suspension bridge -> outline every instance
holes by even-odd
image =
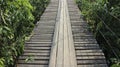
[[[88,26],[86,22],[83,18],[80,11],[77,6],[77,5],[74,0],[51,0],[48,6],[45,11],[41,17],[40,21],[36,24],[36,26],[33,31],[34,31],[34,33],[31,37],[29,41],[26,42],[25,47],[24,54],[18,58],[17,67],[108,67],[106,63],[106,60],[104,55],[92,33],[88,30]],[[30,61],[25,61],[28,57],[32,59],[34,59]]]

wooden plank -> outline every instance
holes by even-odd
[[[64,7],[62,1],[59,2],[61,2],[61,6],[60,19],[60,25],[59,32],[58,45],[57,55],[56,62],[56,67],[63,67],[63,65],[64,57],[63,59],[64,55],[63,53],[64,51],[63,47],[64,49],[63,43],[64,45],[63,39],[64,41],[63,37],[64,33],[63,35],[63,27],[64,23],[63,18],[64,18],[63,15],[64,17],[63,13],[64,9],[62,8]]]
[[[35,47],[31,46],[33,47],[25,47],[25,49],[34,50],[34,49],[37,50],[50,50],[52,48],[50,47]]]
[[[64,32],[63,30],[64,36],[64,60],[63,64],[64,66],[62,67],[71,67],[71,62],[69,61],[71,61],[69,49],[70,49],[69,38],[68,27],[67,23],[68,25],[69,21],[67,21],[67,17],[68,19],[67,15],[66,11],[67,13],[66,6],[67,7],[66,4],[66,0],[62,1],[65,3],[63,5],[66,7],[63,7],[64,9]]]
[[[35,60],[35,59],[38,60],[49,60],[49,57],[44,57],[34,56],[30,56],[31,58]],[[28,56],[23,56],[18,58],[21,60],[24,60],[30,57]]]
[[[85,64],[83,65],[94,64],[105,64],[106,62],[106,60],[95,60],[91,59],[93,60],[85,59],[87,60],[79,60],[78,59],[77,64],[81,65]]]
[[[48,44],[53,42],[26,42],[26,44]]]
[[[102,60],[103,59],[104,61],[105,57],[103,56],[83,56],[79,57],[78,55],[77,60],[89,60],[87,59],[92,60],[93,59],[98,60]]]
[[[50,53],[50,51],[48,50],[26,50],[25,48],[24,53],[28,53],[26,52],[30,53],[29,52],[33,53],[34,51],[34,53],[38,52],[39,54],[39,52],[42,53]]]
[[[96,50],[94,49],[98,50],[97,49],[99,50],[101,48],[93,46],[87,46],[89,47],[83,46],[82,47],[78,46],[80,47],[75,47],[76,50]]]
[[[25,44],[26,47],[50,47],[52,45],[50,44],[43,44],[37,43],[39,44]]]
[[[76,50],[76,53],[102,53],[102,50],[100,49],[98,50]]]
[[[96,52],[98,53],[94,52],[87,52],[83,51],[85,52],[76,52],[76,56],[78,57],[89,56],[103,56],[105,55],[101,52]]]
[[[46,37],[42,36],[40,37],[31,37],[31,39],[42,39],[51,40],[53,38],[50,36],[44,36]]]
[[[97,44],[97,42],[95,41],[83,41],[81,42],[74,42],[75,44],[79,44],[84,43],[89,44],[93,43],[91,44]]]
[[[18,60],[18,64],[35,64],[33,65],[39,64],[44,65],[42,64],[46,65],[50,62],[47,60],[36,60],[25,62],[25,60]]]
[[[100,47],[98,46],[100,45],[96,44],[92,43],[94,44],[88,43],[89,44],[85,43],[81,43],[79,44],[75,44],[75,47],[84,47],[82,46],[87,47]]]
[[[31,64],[17,64],[17,67],[48,67],[48,65],[43,65],[37,64],[39,65]]]
[[[53,40],[41,40],[43,39],[37,40],[31,39],[28,41],[35,42],[51,42]]]
[[[60,2],[58,1],[59,2],[58,6],[59,4],[58,11],[58,12],[56,20],[57,20],[56,23],[54,34],[53,39],[52,47],[50,57],[49,66],[47,67],[56,67],[56,62],[57,56],[57,52],[58,44],[57,46],[58,42],[59,31],[59,27],[60,21],[59,23],[60,10]]]
[[[47,53],[24,53],[23,56],[28,56],[26,55],[31,56],[38,56],[36,55],[43,56],[49,56],[51,54]]]
[[[70,16],[68,15],[70,15],[68,11],[68,6],[67,2],[69,1],[66,0],[66,8],[67,6],[66,10],[67,14],[66,12],[68,19],[67,17],[68,24],[67,22],[68,27],[69,39],[69,43],[70,47],[69,45],[70,50],[69,48],[70,54],[70,58],[71,60],[70,61],[71,67],[77,67],[77,63],[75,55],[75,50],[73,40],[73,36],[72,38],[73,34],[72,36],[72,30],[70,22]]]
[[[89,65],[78,65],[78,67],[108,67],[107,64],[91,64]]]

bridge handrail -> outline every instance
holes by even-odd
[[[105,40],[107,44],[111,49],[114,55],[117,59],[119,62],[120,58],[119,56],[113,48],[109,41],[108,40],[105,36],[103,32],[102,32],[100,28],[98,31],[102,36]],[[116,39],[120,39],[120,37],[117,35],[116,34],[105,22],[97,13],[96,11],[95,13],[98,18],[102,23],[103,24],[105,25],[106,29],[112,33],[116,38]],[[111,13],[106,10],[106,12],[110,14],[112,16],[117,20],[120,22],[120,19],[119,19],[115,16],[111,14]]]

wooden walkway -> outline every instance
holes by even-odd
[[[26,42],[25,47],[24,53],[23,55],[19,57],[17,65],[17,67],[107,67],[106,61],[103,53],[96,41],[92,33],[89,32],[87,28],[88,27],[86,22],[84,21],[76,4],[74,0],[51,0],[50,4],[49,5],[46,9],[42,16],[41,15],[41,20],[36,24],[36,28],[34,30],[34,34],[28,42]],[[26,62],[25,59],[27,58],[29,57],[34,60]]]

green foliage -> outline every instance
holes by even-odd
[[[0,0],[0,67],[13,67],[15,64],[18,57],[19,56],[23,53],[25,40],[26,36],[29,36],[31,33],[34,27],[34,23],[36,19],[37,18],[39,17],[40,19],[40,16],[43,12],[45,8],[48,3],[48,0]]]
[[[120,62],[119,62],[115,64],[114,64],[111,66],[109,67],[120,67]]]
[[[110,58],[111,63],[112,63],[110,67],[120,67],[120,61],[119,61],[115,58]]]
[[[40,21],[40,17],[44,11],[47,6],[49,2],[49,0],[30,0],[30,2],[32,5],[34,9],[34,11],[32,12],[35,17],[35,22],[33,23],[36,23],[39,19]]]
[[[6,67],[4,65],[4,61],[6,61],[2,58],[0,58],[0,67]]]
[[[5,67],[9,67],[6,65],[12,66],[14,65],[14,61],[17,57],[18,56],[22,54],[24,47],[24,40],[25,36],[29,35],[32,30],[34,26],[33,21],[34,21],[34,17],[31,12],[33,9],[33,8],[29,2],[28,0],[23,0],[25,1],[21,0],[1,0],[0,7],[1,7],[0,11],[1,9],[0,14],[1,14],[0,33],[0,55],[1,55],[0,57],[3,57],[5,61],[4,64],[7,66]]]
[[[89,25],[91,29],[91,31],[93,31],[95,35],[98,42],[105,53],[107,60],[111,62],[110,64],[117,64],[118,61],[119,63],[120,55],[120,18],[119,20],[120,16],[120,0],[76,0],[76,2],[78,5],[78,6],[82,12],[83,16],[85,17],[88,22]],[[109,60],[112,58],[116,58],[117,62],[115,63],[111,61],[113,60]],[[109,46],[110,44],[112,46]],[[108,44],[109,42],[109,45]]]
[[[31,55],[25,59],[25,63],[26,62],[32,61],[30,62],[34,61],[34,56],[31,56]]]

